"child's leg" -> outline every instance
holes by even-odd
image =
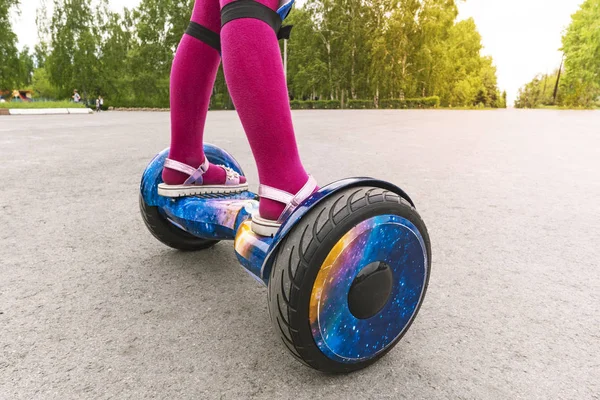
[[[172,134],[169,158],[188,165],[197,168],[206,160],[203,149],[203,136],[210,98],[220,61],[220,56],[217,50],[195,37],[185,34],[180,43],[173,64],[171,76],[171,126]],[[220,11],[218,0],[196,0],[191,20],[215,33],[219,33],[221,24]],[[223,184],[226,180],[226,171],[221,168],[211,165],[203,177],[203,184]],[[168,185],[180,185],[188,179],[189,175],[170,168],[164,168],[163,179]]]
[[[266,185],[295,194],[307,183],[308,177],[299,156],[292,121],[287,88],[278,41],[274,31],[266,22],[248,17],[227,22],[222,28],[221,35],[224,71],[230,93],[243,125],[252,149],[257,165],[261,184]],[[263,198],[260,202],[260,214],[263,219],[277,220],[285,208],[284,204]],[[279,0],[257,0],[275,11],[278,6]],[[230,3],[232,0],[221,0],[221,8]]]

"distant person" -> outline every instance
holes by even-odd
[[[100,104],[100,111],[102,111],[104,104],[104,100],[102,96],[99,96]]]
[[[78,92],[78,90],[74,90],[74,96],[73,94],[72,98],[75,103],[80,103],[81,101],[81,97]]]
[[[100,98],[99,96],[96,100],[96,112],[100,112],[101,110],[101,103]]]

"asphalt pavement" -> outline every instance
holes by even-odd
[[[148,161],[169,142],[169,113],[104,113],[88,116],[0,116],[0,399],[7,399],[499,399],[599,399],[600,386],[600,111],[297,111],[294,116],[301,153],[308,170],[323,184],[348,176],[373,176],[393,182],[409,192],[428,226],[433,244],[433,269],[428,295],[415,323],[400,345],[376,366],[347,376],[327,376],[306,368],[290,357],[270,324],[265,290],[239,266],[229,242],[202,253],[180,253],[161,245],[147,231],[138,212],[139,179]],[[244,166],[252,188],[256,188],[257,170],[236,113],[210,112],[205,140],[228,149]]]

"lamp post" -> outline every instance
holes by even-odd
[[[288,41],[286,38],[284,41],[284,74],[286,78],[286,85],[287,83],[287,75],[288,57]]]
[[[565,57],[565,56],[564,52],[562,58],[561,63],[559,69],[555,86],[553,96],[553,101],[554,105],[556,105],[557,95],[558,95],[559,85]]]

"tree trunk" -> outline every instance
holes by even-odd
[[[331,44],[328,42],[326,45],[328,57],[328,71],[329,79],[330,93],[330,97],[333,101],[333,89],[334,91],[333,85],[332,70],[331,49]]]
[[[351,92],[352,98],[356,99],[355,78],[355,61],[356,45],[354,41],[353,43],[352,51],[351,74],[351,86],[350,90]]]

